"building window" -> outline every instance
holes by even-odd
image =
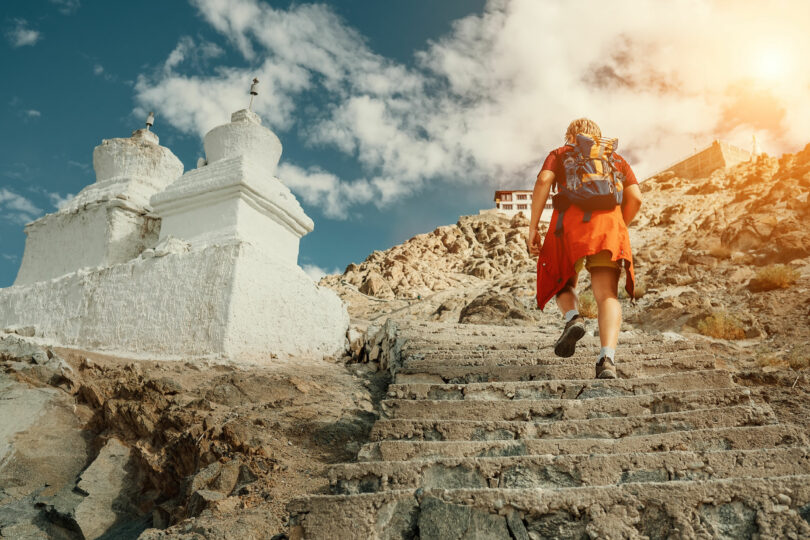
[[[504,204],[503,207],[504,210],[512,210],[513,205],[511,204]]]
[[[526,210],[527,208],[527,204],[518,204],[517,207],[518,210]]]
[[[517,197],[518,200],[527,200],[527,195],[525,194],[518,194]]]
[[[502,195],[502,200],[505,201],[512,201],[512,195],[511,193],[507,193]]]

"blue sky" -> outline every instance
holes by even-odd
[[[302,242],[300,263],[332,271],[417,234],[490,206],[493,188],[531,185],[544,154],[559,144],[568,121],[581,115],[597,119],[606,134],[620,137],[620,149],[641,176],[718,137],[747,147],[754,132],[769,153],[797,150],[810,140],[809,116],[807,60],[794,53],[809,47],[807,33],[792,21],[810,18],[810,4],[798,0],[781,12],[734,2],[675,1],[666,13],[654,1],[616,2],[611,25],[571,4],[542,0],[412,0],[407,1],[349,0],[312,4],[255,0],[215,0],[112,2],[97,0],[4,0],[0,13],[0,113],[4,128],[0,146],[0,287],[13,283],[24,246],[23,223],[56,209],[58,203],[94,181],[91,151],[104,138],[125,137],[141,126],[147,110],[156,110],[155,132],[190,170],[202,154],[201,135],[246,105],[245,92],[254,74],[262,81],[255,109],[285,145],[278,177],[289,184],[317,226]],[[590,38],[587,48],[568,27],[573,19]],[[718,41],[715,28],[721,19],[730,36]]]

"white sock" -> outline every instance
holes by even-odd
[[[565,323],[569,322],[574,318],[579,315],[579,313],[577,309],[573,309],[566,312],[565,317]]]
[[[598,360],[602,360],[601,359],[606,357],[610,359],[612,361],[614,361],[615,354],[615,350],[614,348],[606,347],[602,347],[599,355]]]

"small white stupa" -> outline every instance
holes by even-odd
[[[170,151],[157,145],[157,137],[147,129],[136,132],[131,139],[105,140],[93,155],[98,181],[84,189],[69,206],[30,225],[22,269],[14,286],[0,291],[0,328],[33,326],[36,336],[60,345],[126,353],[144,353],[166,357],[224,357],[248,362],[278,356],[339,353],[345,346],[349,318],[344,304],[333,291],[319,287],[297,264],[299,240],[315,226],[290,191],[275,175],[282,148],[279,140],[249,108],[232,113],[231,122],[211,130],[204,139],[206,158],[197,168],[182,174],[182,166]],[[59,262],[66,253],[73,253],[65,263]],[[250,94],[255,96],[256,80]]]
[[[93,163],[96,175],[96,182],[86,187],[64,207],[29,224],[25,228],[27,237],[24,257],[14,285],[20,285],[51,279],[83,268],[104,267],[130,260],[139,255],[149,244],[154,245],[159,229],[159,220],[152,214],[149,202],[150,196],[164,189],[183,173],[183,164],[169,149],[159,145],[159,138],[149,130],[155,117],[150,113],[146,128],[134,131],[130,138],[105,139],[93,152]]]

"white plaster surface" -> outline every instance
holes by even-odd
[[[81,209],[67,210],[46,216],[26,226],[26,247],[15,285],[27,284],[50,279],[69,273],[81,268],[102,267],[126,261],[138,256],[143,250],[156,244],[158,239],[159,221],[156,217],[137,210],[119,200],[91,203]]]
[[[293,265],[297,262],[299,239],[314,229],[314,223],[305,213],[288,187],[261,167],[261,163],[244,156],[238,156],[221,160],[188,172],[163,192],[152,197],[152,205],[162,218],[160,240],[170,237],[182,238],[196,247],[232,241],[244,241],[263,248]]]
[[[331,290],[318,287],[298,266],[275,260],[248,243],[216,245],[190,252],[183,242],[172,240],[146,252],[139,258],[107,268],[76,272],[53,280],[0,289],[0,327],[33,325],[38,337],[54,343],[99,351],[147,353],[163,357],[224,357],[244,361],[260,361],[273,355],[334,354],[344,349],[349,318],[344,305]]]
[[[232,113],[231,122],[217,127],[208,132],[204,139],[204,148],[208,164],[221,160],[241,156],[247,157],[256,163],[267,175],[271,176],[275,174],[282,151],[282,144],[276,135],[270,130],[261,126],[261,120],[259,116],[251,111],[245,109]]]
[[[96,182],[82,190],[67,207],[77,207],[95,201],[117,198],[130,201],[135,206],[148,207],[150,197],[155,193],[161,191],[183,174],[183,166],[179,159],[167,148],[160,146],[156,134],[143,130],[136,130],[130,138],[117,138],[105,140],[93,151],[93,163],[96,176]]]

